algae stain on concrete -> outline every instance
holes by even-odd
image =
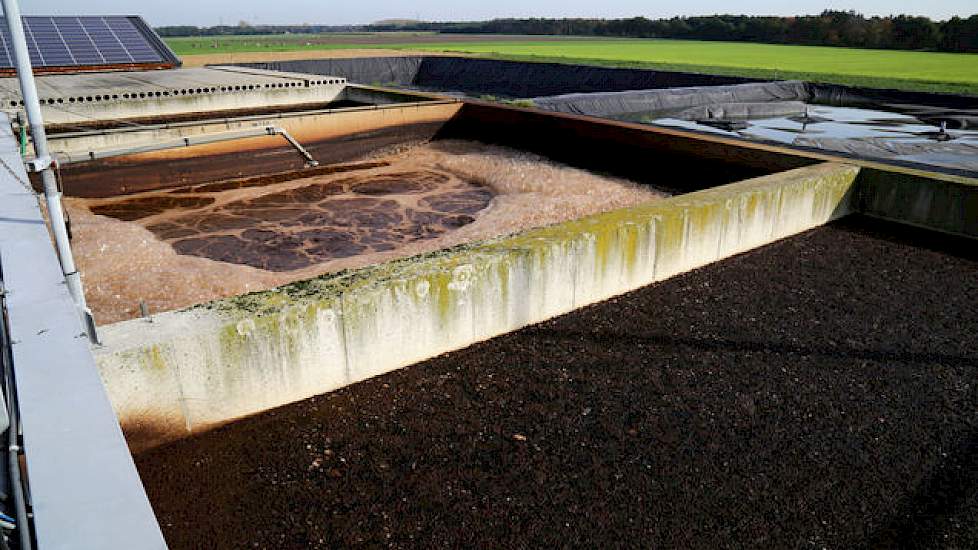
[[[169,366],[163,356],[160,344],[154,344],[147,351],[147,362],[151,370],[156,371],[165,372],[169,370]]]

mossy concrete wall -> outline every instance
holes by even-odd
[[[582,307],[828,222],[851,212],[851,191],[859,169],[850,165],[825,163],[615,211],[497,239],[330,276],[156,316],[153,321],[133,320],[101,328],[104,346],[95,352],[101,375],[133,448],[144,448],[240,417],[316,395]]]

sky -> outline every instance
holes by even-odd
[[[782,0],[669,0],[654,2],[647,0],[603,0],[599,2],[569,2],[565,0],[415,0],[411,1],[397,0],[320,1],[312,0],[158,0],[151,1],[102,0],[19,0],[24,15],[131,14],[142,15],[152,26],[237,24],[240,20],[255,24],[318,24],[341,25],[370,23],[381,19],[400,18],[442,21],[481,20],[504,17],[585,17],[608,18],[640,16],[659,18],[681,15],[706,15],[720,13],[771,15],[817,14],[826,9],[854,10],[868,15],[911,14],[941,19],[978,13],[978,3],[974,0],[848,0],[796,0],[789,2]]]

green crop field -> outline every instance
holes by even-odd
[[[775,45],[730,42],[630,39],[588,39],[544,37],[522,37],[518,40],[507,40],[502,37],[446,35],[423,33],[385,33],[379,34],[295,35],[252,37],[189,38],[168,39],[168,43],[180,54],[262,51],[281,51],[359,48],[382,48],[464,53],[511,59],[642,67],[767,78],[798,79],[862,86],[959,93],[978,95],[978,55],[928,52]]]
[[[310,34],[254,35],[239,35],[196,37],[168,37],[164,39],[168,46],[177,54],[181,56],[187,55],[256,52],[275,52],[361,48],[408,47],[410,42],[428,37],[436,37],[435,33],[411,32],[388,32],[386,33],[344,33]]]

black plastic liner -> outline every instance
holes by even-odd
[[[952,156],[956,159],[955,166],[973,173],[978,173],[978,144],[965,142],[904,142],[878,138],[851,139],[824,137],[802,137],[794,143],[801,147],[843,153],[861,158],[902,159],[930,164],[928,157]]]
[[[961,95],[854,87],[831,84],[807,83],[812,96],[812,100],[826,105],[857,106],[863,104],[868,106],[892,104],[926,106],[930,108],[938,108],[948,110],[973,110],[978,109],[978,97]]]
[[[713,119],[760,118],[796,113],[798,105],[785,105],[784,102],[802,102],[825,105],[857,107],[903,113],[936,125],[943,121],[952,129],[978,129],[978,99],[954,96],[936,96],[937,102],[946,105],[920,104],[919,100],[936,99],[917,94],[874,90],[863,90],[795,81],[749,83],[724,86],[709,86],[583,94],[571,94],[536,98],[532,101],[537,107],[548,110],[593,116],[629,119],[640,115],[646,118],[650,115],[669,116],[688,120]],[[955,105],[970,106],[961,109]]]
[[[352,83],[418,87],[480,95],[491,94],[506,98],[525,98],[566,94],[703,86],[713,86],[767,81],[762,79],[646,69],[613,68],[583,65],[496,60],[453,56],[391,56],[383,57],[306,60],[234,64],[239,66],[345,77]],[[806,83],[813,100],[826,104],[853,105],[862,102],[868,105],[895,104],[922,105],[947,109],[978,109],[978,97],[934,93],[852,87],[832,84]]]
[[[727,118],[723,116],[708,116],[708,106],[728,105],[728,111],[736,111],[737,118],[764,116],[774,106],[778,106],[782,102],[807,102],[811,95],[805,83],[796,81],[750,83],[722,86],[704,86],[649,90],[636,90],[606,93],[572,94],[538,98],[533,99],[536,106],[546,110],[601,117],[630,118],[657,113],[661,116],[686,111],[688,116],[678,114],[673,116],[692,120],[700,118]]]
[[[237,64],[245,67],[345,77],[351,82],[361,84],[405,86],[475,95],[493,95],[503,98],[525,98],[563,94],[700,86],[715,86],[759,81],[747,78],[664,71],[624,69],[554,63],[535,63],[445,56],[391,57],[309,60]]]
[[[978,129],[978,97],[903,91],[848,87],[828,84],[807,83],[811,97],[809,101],[814,103],[837,106],[860,107],[897,112],[913,116],[927,123],[938,124],[943,120],[951,129]]]
[[[953,110],[924,106],[904,104],[882,104],[883,109],[893,111],[912,116],[926,123],[934,125],[946,124],[947,128],[954,129],[973,130],[978,129],[978,109],[967,109]]]
[[[365,85],[390,86],[415,86],[421,65],[429,58],[420,56],[405,56],[401,57],[382,57],[303,60],[234,64],[238,66],[270,70],[341,77],[353,83]]]
[[[809,105],[802,101],[771,101],[769,102],[747,102],[717,103],[689,108],[672,115],[676,118],[695,121],[712,120],[745,120],[761,118],[769,118],[807,115]]]

